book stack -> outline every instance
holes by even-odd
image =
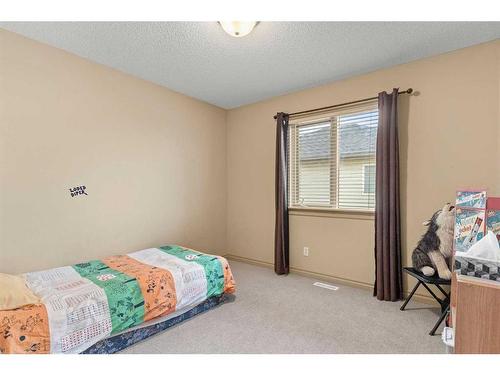
[[[456,214],[454,234],[454,240],[455,260],[454,269],[458,274],[496,281],[500,281],[500,263],[496,260],[479,258],[466,253],[470,247],[480,240],[490,231],[494,233],[500,245],[500,198],[491,197],[487,198],[486,190],[463,190],[457,192],[456,201]]]
[[[456,215],[454,235],[454,251],[465,252],[475,243],[484,237],[486,224],[485,224],[487,196],[486,191],[482,190],[477,191],[473,190],[468,190],[464,191],[457,191],[455,210]]]

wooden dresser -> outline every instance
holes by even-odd
[[[455,353],[460,354],[471,353],[475,354],[484,353],[500,353],[500,283],[496,282],[472,277],[453,274],[451,292],[451,307],[455,341]]]

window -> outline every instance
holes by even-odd
[[[363,187],[363,193],[366,194],[374,194],[375,192],[375,185],[376,181],[375,176],[376,171],[375,169],[375,165],[365,165],[363,166],[364,170],[364,173],[363,178],[364,176]]]
[[[375,206],[375,158],[378,117],[377,103],[374,101],[360,105],[345,107],[321,116],[290,120],[289,143],[289,208],[316,208],[358,210],[373,210]]]

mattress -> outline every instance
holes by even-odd
[[[180,310],[164,318],[157,319],[153,322],[149,322],[136,328],[130,329],[123,333],[114,335],[109,338],[100,341],[89,348],[82,352],[82,354],[112,354],[118,352],[167,329],[173,326],[181,323],[195,316],[211,309],[217,306],[225,301],[227,294],[216,297],[211,297],[193,308]]]
[[[168,245],[157,248],[152,248],[78,264],[25,274],[27,286],[42,299],[42,304],[25,306],[14,310],[0,311],[0,353],[82,353],[97,343],[135,329],[144,329],[148,324],[160,324],[177,315],[185,313],[206,301],[235,291],[235,283],[227,260],[222,257],[203,253],[177,245]]]

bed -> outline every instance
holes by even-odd
[[[93,353],[114,353],[182,321],[222,303],[227,295],[235,292],[235,283],[227,260],[223,257],[206,254],[177,245],[169,245],[156,248],[152,248],[69,266],[24,274],[28,288],[42,300],[41,304],[24,306],[17,309],[0,311],[0,353]]]

